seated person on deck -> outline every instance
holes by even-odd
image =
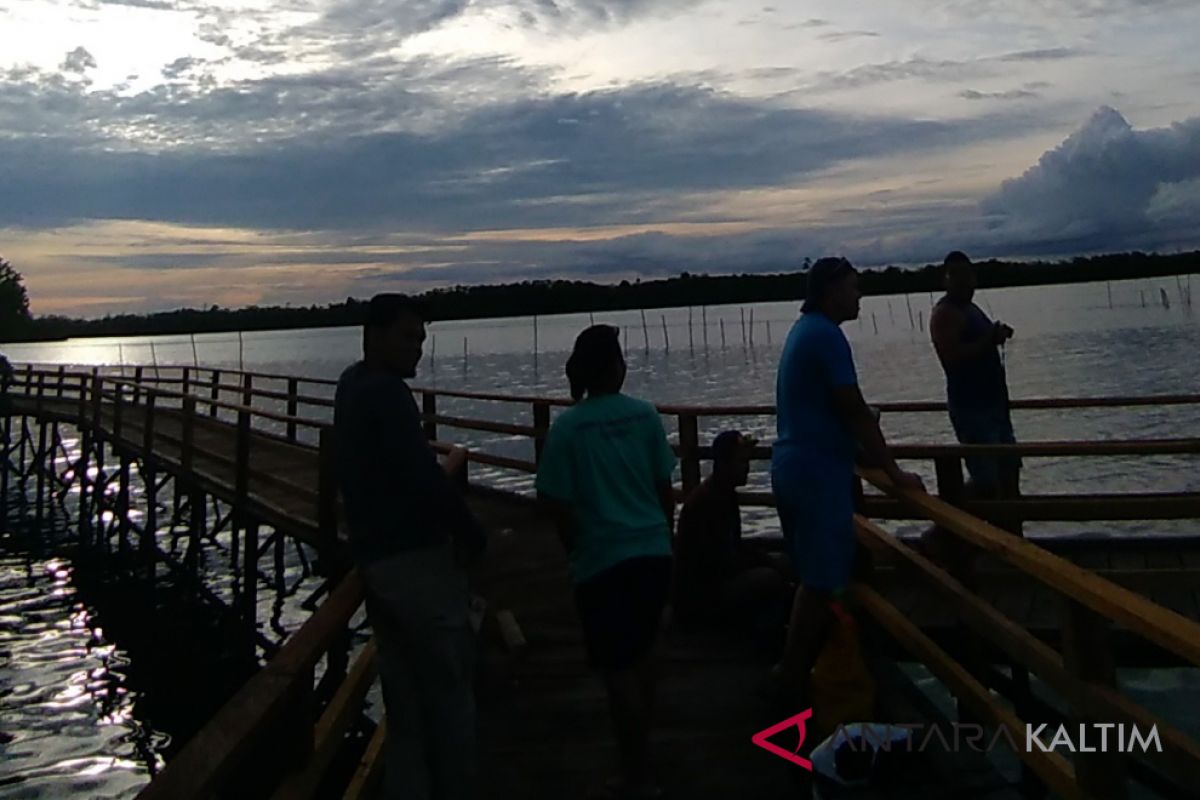
[[[713,441],[713,472],[687,498],[680,513],[676,538],[676,573],[672,604],[677,621],[684,627],[727,626],[750,630],[767,646],[776,646],[781,643],[793,594],[787,569],[782,562],[741,539],[741,514],[736,489],[747,483],[750,457],[756,441],[735,431],[725,431]]]

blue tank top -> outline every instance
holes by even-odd
[[[998,346],[993,346],[981,357],[953,368],[945,368],[949,406],[965,409],[982,409],[1008,406],[1008,394],[1005,369],[1001,360]],[[965,316],[965,325],[959,340],[963,345],[971,344],[992,335],[993,323],[981,309],[972,302],[957,303],[944,296],[938,303],[955,307]]]

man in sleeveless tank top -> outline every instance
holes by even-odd
[[[1013,336],[1013,329],[1001,322],[991,320],[973,301],[976,284],[975,266],[963,252],[953,251],[944,260],[946,293],[937,303],[930,319],[931,338],[945,373],[949,414],[958,440],[965,444],[994,444],[1015,443],[1005,369],[998,349]],[[965,460],[975,495],[981,497],[995,497],[1003,489],[1010,492],[1016,489],[1021,461],[1015,457],[969,456]]]

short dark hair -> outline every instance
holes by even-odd
[[[418,298],[400,293],[382,293],[374,295],[368,303],[363,319],[363,350],[365,354],[368,349],[371,332],[389,327],[404,315],[413,316],[424,322],[427,317],[427,308],[424,302]]]
[[[848,259],[841,257],[825,257],[819,259],[810,266],[806,278],[806,291],[802,311],[808,311],[815,310],[830,287],[857,271]]]
[[[968,256],[962,251],[955,250],[947,254],[943,262],[943,268],[948,272],[963,268],[973,266],[972,262]]]
[[[572,353],[567,362],[565,368],[570,387],[572,398],[578,400],[598,389],[612,366],[623,359],[620,345],[619,330],[614,326],[599,324],[588,327],[577,336]]]

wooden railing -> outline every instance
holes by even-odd
[[[1008,654],[1066,700],[1071,721],[1156,726],[1164,752],[1118,757],[1079,753],[1074,765],[1058,753],[1018,752],[1018,757],[1052,789],[1064,797],[1124,798],[1129,776],[1157,786],[1193,788],[1200,785],[1200,744],[1122,694],[1116,684],[1110,639],[1112,622],[1162,648],[1188,664],[1200,665],[1200,625],[969,514],[972,507],[989,513],[1018,512],[1026,519],[1107,519],[1136,513],[1146,519],[1200,516],[1195,495],[1146,495],[1081,498],[1027,497],[1001,505],[954,503],[922,492],[898,490],[877,471],[863,470],[860,475],[879,492],[867,510],[932,521],[965,544],[1001,560],[1063,596],[1062,653],[991,607],[971,590],[969,574],[947,571],[864,518],[858,518],[858,536],[871,547],[888,551],[946,599],[975,637]],[[304,796],[342,736],[372,676],[373,650],[363,652],[314,728],[287,723],[300,708],[312,715],[305,693],[311,690],[313,665],[326,655],[361,601],[362,585],[352,575],[269,663],[142,794],[146,797],[203,797],[230,781],[256,738],[282,725],[292,761],[301,765],[276,796]],[[300,447],[318,447],[323,464],[332,456],[332,435],[328,420],[298,415],[304,405],[328,410],[332,399],[304,392],[308,384],[330,388],[334,382],[235,371],[161,367],[152,378],[143,367],[130,378],[103,376],[97,370],[21,369],[8,391],[37,399],[78,402],[80,419],[100,417],[104,400],[117,421],[127,400],[146,409],[145,442],[150,443],[154,417],[174,402],[185,419],[225,412],[236,420],[239,442],[248,441],[254,419],[282,426],[283,433],[267,433]],[[979,719],[1006,728],[1017,743],[1024,742],[1031,694],[1011,678],[1017,708],[1010,709],[992,696],[978,662],[959,663],[870,586],[858,584],[853,591],[859,604],[880,626],[928,666]],[[533,438],[538,453],[553,409],[571,404],[567,400],[420,389],[426,432],[436,439],[438,425]],[[973,453],[1085,457],[1200,453],[1200,439],[1111,442],[1046,442],[1004,446],[910,445],[896,448],[900,458],[934,460],[942,492],[950,494],[964,454]],[[711,457],[711,449],[699,443],[699,420],[706,416],[764,415],[774,412],[767,406],[662,406],[660,412],[677,417],[684,490],[698,482],[701,460]],[[530,406],[531,426],[446,416],[436,411],[439,396]],[[1106,408],[1200,403],[1200,395],[1016,401],[1013,408]],[[532,473],[537,463],[468,451],[466,460]],[[944,411],[940,403],[882,404],[885,414]],[[257,399],[285,402],[285,414],[254,406]],[[319,496],[332,494],[331,469],[323,469]],[[322,530],[336,523],[336,510],[324,504]],[[317,429],[319,445],[302,442],[299,432]],[[286,392],[262,387],[267,380],[286,381]],[[188,443],[185,423],[183,451],[195,458],[197,446]],[[239,393],[240,404],[220,399],[227,392]],[[755,457],[769,458],[769,448],[759,448]],[[238,467],[247,466],[239,443]]]
[[[991,694],[977,663],[959,663],[869,585],[854,586],[856,602],[886,631],[929,668],[980,721],[1006,729],[1018,745],[1017,757],[1062,797],[1126,798],[1130,774],[1168,796],[1186,797],[1200,785],[1200,742],[1119,692],[1111,642],[1113,623],[1160,647],[1187,664],[1200,667],[1200,624],[1103,578],[924,492],[896,488],[879,470],[866,470],[863,474],[870,483],[955,536],[967,546],[1001,560],[1058,594],[1063,602],[1061,654],[972,592],[970,570],[960,569],[953,574],[866,519],[857,518],[857,534],[866,547],[885,550],[909,568],[910,573],[939,593],[973,635],[1013,660],[1013,674],[1009,679],[1013,710]],[[1039,719],[1027,681],[1032,672],[1063,699],[1068,708],[1068,729],[1073,737],[1081,724],[1114,724],[1137,727],[1143,736],[1156,730],[1163,749],[1129,755],[1110,752],[1079,752],[1073,765],[1059,753],[1019,747],[1027,741],[1025,724]],[[1051,725],[1047,743],[1058,725]]]

